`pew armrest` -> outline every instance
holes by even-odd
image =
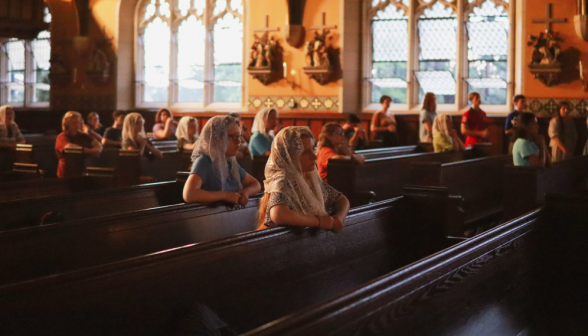
[[[364,205],[372,203],[376,201],[377,196],[375,192],[373,191],[358,191],[353,193],[352,199],[349,200],[352,207]]]

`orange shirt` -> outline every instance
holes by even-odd
[[[334,156],[338,154],[331,148],[327,147],[321,147],[318,152],[317,155],[317,165],[319,174],[322,179],[326,182],[327,180],[327,166],[329,158],[333,157]]]
[[[64,177],[64,163],[63,152],[66,146],[71,143],[77,145],[87,148],[92,148],[93,139],[86,134],[82,133],[78,133],[75,135],[69,135],[63,132],[57,137],[55,149],[58,159],[59,159],[58,164],[57,177],[62,178]]]

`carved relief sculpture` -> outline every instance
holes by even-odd
[[[89,57],[86,68],[86,76],[96,85],[106,85],[110,81],[112,70],[112,65],[110,61],[108,56],[107,49],[112,39],[108,38],[105,38],[97,43],[97,47],[92,53],[91,57]]]
[[[269,32],[274,32],[279,31],[279,28],[269,28],[269,16],[266,16],[265,28],[253,30],[256,32],[264,32],[261,36],[254,34],[254,38],[255,40],[251,47],[250,56],[250,61],[247,69],[250,74],[265,85],[267,85],[275,81],[280,80],[283,76],[283,67],[282,63],[283,57],[283,49],[274,36],[269,37]]]
[[[72,79],[72,72],[67,65],[67,62],[61,53],[56,52],[51,54],[50,61],[50,72],[49,77],[52,85],[59,85],[63,86],[71,83]]]
[[[532,23],[546,23],[546,30],[537,36],[531,35],[527,44],[533,47],[532,60],[528,67],[531,73],[544,84],[549,87],[558,84],[563,66],[561,62],[561,56],[562,52],[559,44],[564,40],[560,38],[552,31],[551,26],[554,23],[561,23],[566,22],[566,19],[557,19],[551,17],[551,4],[547,4],[546,9],[546,18],[542,19],[533,19]]]
[[[326,26],[325,24],[326,18],[323,12],[323,26],[311,27],[310,29],[315,31],[314,39],[307,42],[305,49],[306,49],[306,66],[302,69],[309,77],[317,81],[319,84],[324,85],[332,81],[337,79],[337,73],[340,73],[340,65],[338,59],[337,51],[328,42],[330,32],[329,28],[336,28],[336,26]],[[316,30],[322,30],[321,34]]]

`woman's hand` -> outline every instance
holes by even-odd
[[[334,233],[338,233],[342,231],[343,229],[343,222],[337,217],[333,216],[333,227],[332,229]]]
[[[280,130],[284,128],[280,123],[277,123],[275,127],[274,128],[274,135],[276,135]]]
[[[249,193],[244,189],[241,190],[237,192],[240,196],[238,202],[240,205],[245,206],[248,204],[249,198]]]
[[[168,118],[166,121],[165,126],[177,125],[177,122],[172,118]]]
[[[225,192],[225,195],[224,200],[233,204],[238,204],[241,197],[241,196],[242,195],[237,192]]]
[[[389,125],[388,127],[387,125],[387,130],[391,132],[395,132],[396,130],[396,126],[394,125]]]

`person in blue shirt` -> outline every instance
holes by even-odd
[[[238,120],[230,116],[217,116],[212,118],[207,122],[202,131],[192,155],[193,162],[192,171],[183,189],[183,198],[187,203],[198,202],[206,203],[224,201],[235,204],[247,205],[250,196],[262,191],[259,182],[238,165],[235,157],[239,149],[242,137]]]
[[[507,118],[506,118],[504,130],[506,135],[510,135],[509,151],[508,152],[510,155],[512,152],[512,147],[515,141],[514,134],[518,124],[518,120],[520,113],[525,112],[527,106],[526,103],[526,97],[523,95],[516,95],[513,100],[514,106],[514,110],[508,114]]]
[[[518,118],[518,125],[515,134],[515,141],[513,147],[513,161],[515,166],[540,167],[545,167],[548,160],[548,154],[546,150],[545,138],[541,135],[538,134],[539,126],[536,117],[530,113],[521,113]]]
[[[254,120],[252,130],[253,133],[251,137],[249,147],[252,157],[259,155],[264,155],[269,156],[274,135],[283,127],[278,122],[278,114],[276,110],[272,108],[266,108],[258,112]]]

